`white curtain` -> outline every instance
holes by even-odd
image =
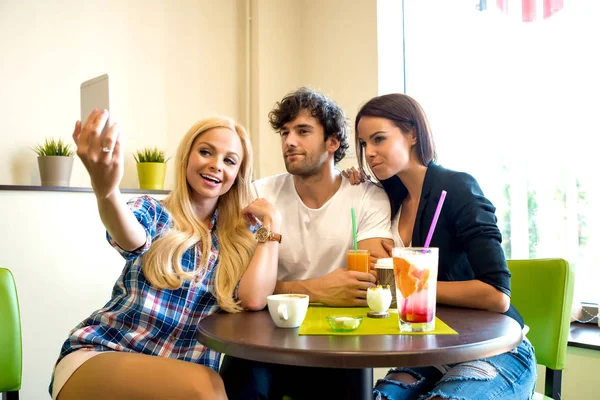
[[[443,0],[405,0],[405,61],[406,93],[416,98],[423,106],[429,117],[438,148],[439,162],[447,167],[471,173],[480,182],[485,194],[495,203],[507,258],[563,257],[576,267],[576,299],[596,302],[600,300],[600,251],[600,168],[597,161],[599,153],[593,144],[600,133],[597,117],[600,106],[600,61],[596,56],[597,40],[600,36],[600,26],[597,22],[600,0],[580,0],[562,5],[562,1],[498,1],[479,12],[470,2],[450,2]],[[536,16],[536,23],[525,23],[524,10],[530,12],[534,5]],[[510,18],[511,6],[519,11],[519,18]],[[541,18],[552,10],[561,10],[548,19]]]

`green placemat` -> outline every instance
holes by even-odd
[[[320,306],[311,304],[308,309],[306,316],[298,331],[298,335],[375,335],[398,334],[420,335],[427,334],[456,334],[458,333],[437,317],[436,316],[435,330],[428,332],[400,332],[398,322],[397,309],[389,309],[390,317],[384,319],[367,317],[367,312],[371,310],[366,307],[355,307],[345,308]],[[330,315],[363,316],[362,324],[355,330],[351,332],[335,332],[331,328],[325,318]]]

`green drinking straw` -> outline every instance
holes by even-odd
[[[358,250],[357,239],[356,220],[355,216],[355,212],[354,208],[351,208],[352,229],[353,237],[353,242],[354,250]]]

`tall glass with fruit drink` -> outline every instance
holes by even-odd
[[[421,332],[432,331],[435,327],[436,293],[438,265],[438,248],[397,247],[392,250],[397,299],[397,306],[400,330],[404,332]]]

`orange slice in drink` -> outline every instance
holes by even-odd
[[[394,267],[394,271],[397,279],[396,280],[399,285],[399,289],[403,297],[407,298],[413,294],[417,289],[417,285],[418,281],[410,272],[414,269],[410,263],[405,259],[393,257]]]
[[[419,292],[424,289],[427,289],[429,277],[430,275],[430,270],[428,269],[424,269],[420,270],[416,268],[412,268],[410,272],[412,276],[416,279],[417,279],[417,289],[416,287],[417,292]]]

